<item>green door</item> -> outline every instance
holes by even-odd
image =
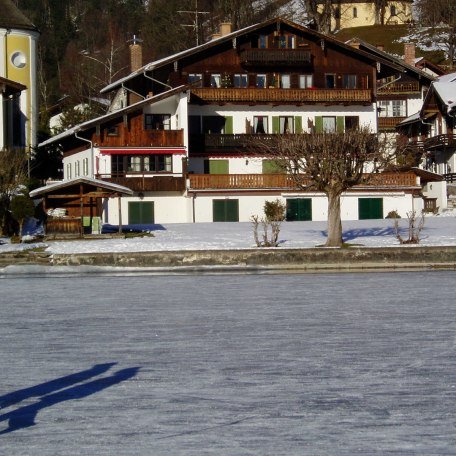
[[[291,198],[286,200],[287,211],[286,214],[286,221],[312,221],[312,202],[311,198]]]
[[[239,222],[239,200],[228,200],[224,199],[222,200],[213,200],[213,222]]]
[[[128,224],[154,224],[154,202],[128,202]]]
[[[358,198],[358,208],[359,220],[376,219],[383,219],[383,198]]]

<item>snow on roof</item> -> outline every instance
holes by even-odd
[[[175,88],[173,88],[167,91],[145,99],[116,111],[113,111],[93,119],[84,122],[75,126],[44,141],[37,146],[40,147],[46,146],[73,135],[81,131],[83,131],[103,121],[117,117],[126,112],[133,111],[141,106],[154,103],[183,91],[190,86],[188,85],[182,85]]]
[[[134,194],[132,190],[126,187],[113,183],[105,181],[87,177],[80,177],[72,179],[56,182],[36,189],[30,192],[30,198],[39,197],[58,189],[68,187],[75,184],[83,183],[99,187],[121,193],[130,195]]]
[[[433,86],[435,91],[442,101],[447,107],[448,112],[456,106],[456,73],[451,73],[439,77],[433,82]]]
[[[419,120],[420,118],[420,112],[417,112],[398,123],[398,125],[403,125],[415,122]]]

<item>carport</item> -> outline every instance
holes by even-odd
[[[122,233],[122,221],[121,198],[125,195],[133,195],[133,191],[129,188],[105,181],[84,177],[79,178],[51,183],[30,192],[30,196],[34,199],[42,198],[42,204],[43,210],[46,215],[45,230],[45,235],[54,235],[58,234],[82,236],[86,233],[98,232],[103,210],[102,200],[106,198],[118,198],[119,232]]]

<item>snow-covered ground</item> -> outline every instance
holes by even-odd
[[[153,232],[153,237],[144,237],[125,239],[112,239],[65,241],[47,242],[46,251],[53,253],[131,252],[174,250],[237,249],[246,249],[255,247],[252,231],[252,225],[248,223],[200,223],[196,224],[168,224]],[[343,221],[344,240],[350,243],[373,247],[390,247],[399,245],[393,227],[393,221],[388,220]],[[324,243],[326,234],[326,222],[286,222],[281,225],[280,239],[282,248],[310,248]],[[426,217],[424,229],[421,234],[421,246],[443,246],[456,245],[456,213],[452,212],[444,216],[430,216]],[[30,248],[40,246],[36,244],[13,245],[4,239],[5,244],[0,245],[0,252]],[[401,235],[406,236],[407,224],[406,219],[400,219]]]
[[[0,279],[0,454],[7,456],[150,456],[191,456],[412,455],[455,455],[456,392],[455,363],[456,320],[454,316],[454,271],[407,273],[307,274],[251,275],[129,276],[104,277],[92,274],[67,277],[19,277]]]

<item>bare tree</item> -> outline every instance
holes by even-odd
[[[22,151],[5,149],[0,151],[0,234],[11,234],[10,205],[12,196],[17,192],[19,188],[27,182],[27,173],[26,154]]]
[[[456,2],[453,0],[418,0],[416,3],[416,9],[419,17],[418,39],[422,42],[430,42],[444,50],[447,56],[449,67],[452,68],[456,59]]]
[[[343,245],[340,206],[341,194],[356,185],[365,184],[377,173],[391,167],[396,163],[397,151],[391,147],[387,139],[373,134],[368,127],[362,127],[358,129],[350,129],[343,133],[335,132],[330,132],[310,134],[280,135],[264,144],[263,147],[280,168],[288,174],[296,186],[302,189],[312,189],[324,193],[328,199],[328,234],[325,246],[336,247]]]

